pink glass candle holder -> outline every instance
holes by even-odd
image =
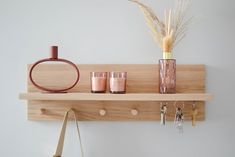
[[[122,94],[126,92],[126,81],[127,73],[125,72],[110,72],[109,75],[110,89],[110,93]]]
[[[105,93],[106,91],[106,86],[107,76],[107,72],[92,72],[90,73],[91,77],[91,92],[94,93]]]

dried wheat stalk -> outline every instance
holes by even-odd
[[[150,29],[153,35],[154,40],[155,40],[162,50],[164,52],[166,52],[171,53],[173,48],[184,38],[189,25],[191,22],[192,18],[190,18],[186,19],[186,13],[189,7],[189,4],[191,4],[191,0],[177,0],[177,6],[175,11],[174,12],[170,9],[169,11],[165,10],[164,17],[164,21],[161,21],[159,17],[155,14],[151,8],[137,0],[130,0],[138,5],[143,13],[148,26]]]

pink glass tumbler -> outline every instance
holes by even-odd
[[[107,72],[92,72],[90,73],[91,77],[91,92],[94,93],[105,93],[106,91],[106,86],[107,76]]]
[[[122,94],[126,93],[126,81],[127,73],[125,72],[111,72],[109,73],[110,93],[118,94]]]

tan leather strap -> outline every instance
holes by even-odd
[[[66,112],[64,116],[61,132],[59,137],[59,141],[58,142],[56,151],[54,156],[52,157],[61,157],[63,149],[65,135],[66,129],[68,118],[69,112],[71,111],[73,113],[76,125],[78,135],[80,144],[81,153],[82,157],[84,157],[84,155],[82,145],[80,132],[78,123],[76,111],[72,109],[70,109],[67,111]]]

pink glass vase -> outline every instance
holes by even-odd
[[[162,94],[172,94],[176,93],[176,60],[174,59],[160,59],[159,62],[159,92]]]

